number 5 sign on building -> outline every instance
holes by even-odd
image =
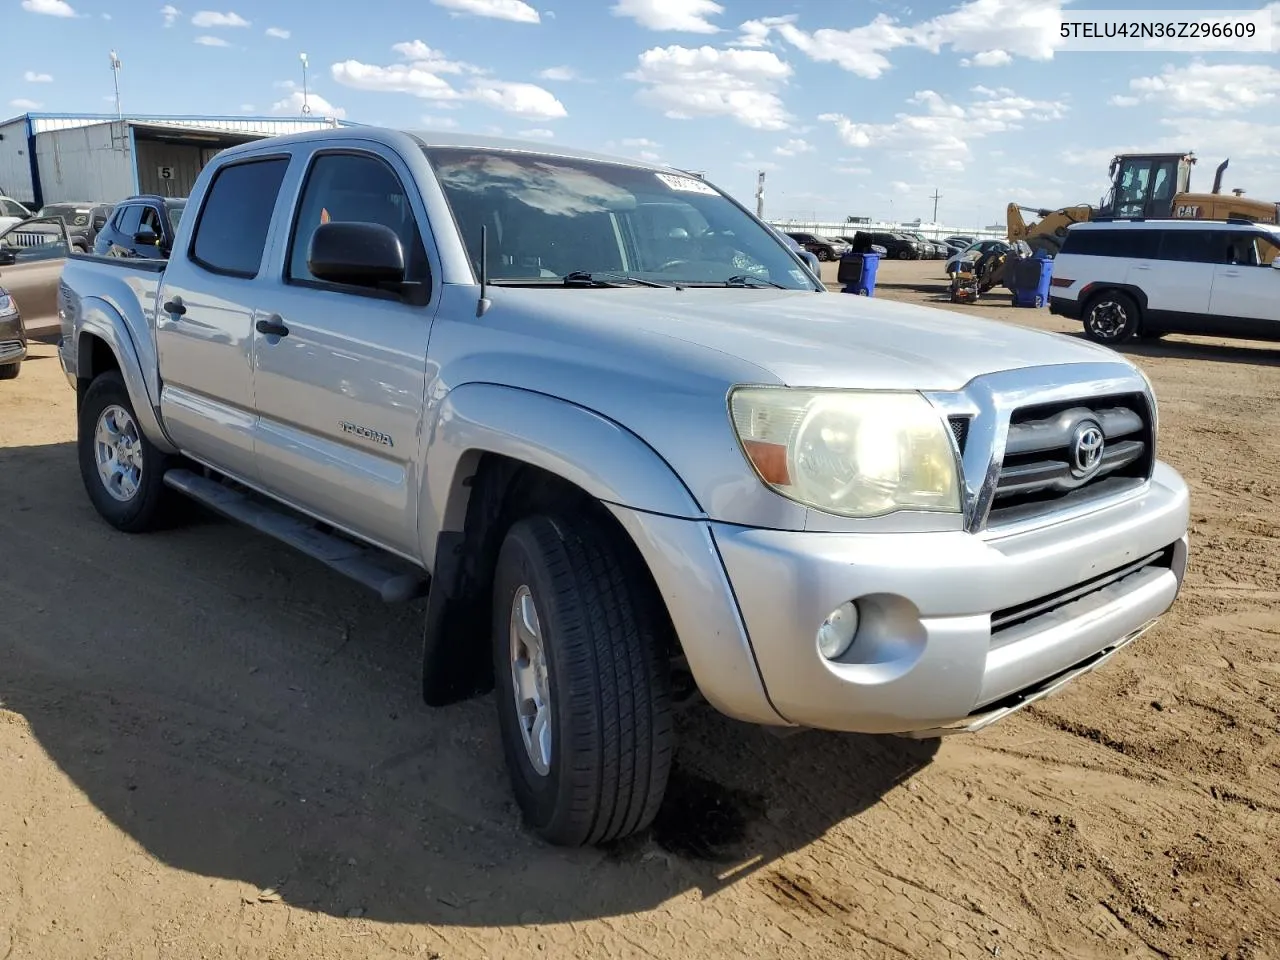
[[[167,181],[175,179],[174,170],[171,166],[166,166],[162,165],[157,167],[157,174],[159,179]]]

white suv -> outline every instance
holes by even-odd
[[[1244,221],[1121,220],[1088,222],[1072,225],[1055,260],[1051,285],[1050,312],[1082,321],[1087,337],[1112,346],[1135,337],[1155,338],[1169,332],[1280,341],[1280,252],[1280,227]]]

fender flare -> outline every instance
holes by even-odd
[[[174,454],[178,451],[165,434],[159,414],[158,399],[150,395],[136,346],[125,321],[109,303],[97,297],[87,297],[82,302],[76,341],[76,372],[78,378],[88,379],[93,376],[91,351],[85,348],[90,337],[102,340],[114,355],[140,426],[152,444],[165,453]]]
[[[526,389],[474,381],[451,389],[441,400],[426,445],[419,527],[423,557],[432,558],[440,533],[463,530],[469,489],[463,484],[476,457],[486,452],[502,455],[549,471],[603,502],[647,512],[688,519],[705,519],[705,513],[675,471],[653,448],[621,424],[578,404]]]

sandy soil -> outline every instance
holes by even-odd
[[[1194,553],[1186,590],[1167,621],[1102,671],[983,734],[934,745],[809,733],[783,740],[697,708],[683,720],[678,777],[654,835],[606,852],[545,849],[521,832],[505,783],[490,700],[430,712],[417,697],[420,607],[386,608],[314,563],[227,523],[203,517],[173,531],[133,538],[109,532],[83,496],[73,450],[73,400],[50,346],[38,346],[19,380],[0,385],[0,950],[2,960],[415,957],[1202,957],[1259,960],[1280,950],[1280,351],[1262,345],[1176,339],[1134,353],[1160,392],[1163,453],[1194,485]],[[885,265],[879,295],[928,303],[941,295],[940,263]],[[998,297],[960,310],[1063,331],[1071,326]]]

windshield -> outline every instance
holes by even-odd
[[[36,216],[43,218],[48,217],[62,217],[68,226],[84,226],[88,224],[90,215],[90,208],[66,204],[55,204],[42,207]]]
[[[584,274],[611,280],[638,279],[658,284],[707,285],[744,284],[815,290],[815,284],[778,237],[705,182],[689,176],[603,162],[472,148],[423,148],[441,184],[475,268],[479,274],[481,227],[486,227],[488,280],[497,283],[541,284],[562,282],[569,274]]]
[[[167,214],[170,224],[172,232],[176,234],[182,216],[186,205],[186,200],[171,200],[167,201]]]

